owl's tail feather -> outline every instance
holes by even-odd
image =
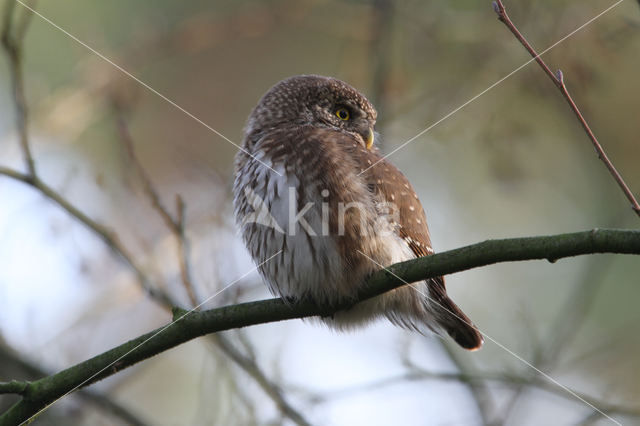
[[[477,328],[463,312],[448,296],[445,295],[438,300],[438,313],[437,320],[439,324],[449,335],[453,339],[463,348],[472,351],[480,349],[484,341],[483,336]]]
[[[483,337],[479,330],[457,305],[449,298],[446,292],[445,282],[443,277],[436,277],[427,281],[430,299],[429,307],[440,327],[446,331],[452,339],[456,341],[463,348],[471,351],[480,349],[484,341]]]

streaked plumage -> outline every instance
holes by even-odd
[[[425,213],[413,188],[401,172],[381,156],[377,148],[367,143],[376,120],[376,111],[366,98],[350,86],[336,79],[317,76],[296,76],[278,83],[265,94],[251,114],[245,130],[244,149],[237,154],[234,194],[236,216],[244,240],[256,263],[260,264],[281,249],[280,254],[259,268],[272,293],[280,296],[312,299],[318,303],[330,304],[353,299],[369,275],[383,266],[433,253]],[[397,325],[420,331],[445,331],[467,350],[481,347],[482,337],[461,310],[447,297],[443,277],[399,288],[322,320],[331,326],[342,329],[360,325],[378,317],[386,317]],[[282,175],[273,172],[265,164]]]

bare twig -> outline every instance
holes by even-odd
[[[614,258],[606,258],[594,259],[587,265],[574,287],[566,298],[564,303],[558,310],[552,324],[549,328],[552,334],[544,343],[535,346],[536,350],[533,356],[532,364],[542,370],[550,370],[558,365],[558,360],[564,350],[570,347],[571,343],[579,333],[587,315],[596,299],[597,292],[601,288],[613,262]],[[524,392],[532,386],[524,380],[521,384],[515,385],[509,401],[503,405],[500,424],[508,424],[511,415]],[[535,377],[534,373],[526,375],[533,381]]]
[[[622,177],[610,160],[569,93],[564,81],[562,70],[553,73],[543,60],[517,28],[510,19],[501,0],[497,0],[493,2],[493,7],[498,16],[499,20],[504,23],[507,27],[531,55],[560,91],[591,141],[600,159],[605,165],[631,204],[632,208],[639,217],[640,215],[640,205]]]
[[[181,277],[183,284],[186,288],[189,297],[194,307],[199,305],[195,290],[195,284],[193,279],[193,275],[191,271],[189,249],[189,240],[187,239],[185,227],[186,221],[186,205],[181,197],[178,193],[176,196],[176,205],[177,215],[175,232],[178,245],[178,252],[179,266]]]
[[[152,205],[161,217],[170,230],[175,231],[179,228],[179,224],[168,210],[162,203],[160,197],[151,181],[146,171],[142,166],[135,153],[134,145],[127,125],[121,111],[117,111],[117,126],[120,139],[128,154],[131,162],[134,165],[135,171],[139,176],[143,185],[144,191],[150,200]]]
[[[452,373],[433,372],[414,366],[410,372],[396,376],[382,379],[377,381],[358,385],[332,392],[329,398],[319,398],[320,400],[335,399],[359,392],[369,391],[409,381],[421,381],[430,380],[453,381],[470,384],[489,382],[494,382],[509,386],[520,386],[524,385],[531,386],[563,398],[572,398],[569,394],[556,386],[552,386],[549,382],[524,376],[510,374],[485,372],[472,374],[456,372]],[[577,392],[580,397],[592,404],[597,406],[605,413],[617,414],[640,417],[640,410],[634,408],[616,404],[611,404],[604,400],[600,400],[585,394]],[[589,414],[589,418],[601,418],[601,413]]]
[[[35,163],[31,151],[29,143],[27,122],[28,116],[28,112],[24,88],[23,61],[22,43],[32,16],[30,11],[24,11],[18,24],[15,30],[12,25],[15,6],[15,1],[10,0],[5,3],[5,9],[3,19],[3,26],[1,39],[2,45],[6,52],[9,60],[9,66],[12,85],[14,102],[16,109],[17,130],[19,135],[20,145],[29,175],[35,177]]]
[[[459,371],[451,373],[429,371],[417,365],[407,357],[403,362],[409,371],[406,373],[334,391],[329,396],[312,396],[313,400],[322,402],[351,395],[355,393],[371,391],[409,381],[426,381],[430,380],[453,381],[469,385],[472,390],[478,386],[485,387],[488,382],[495,383],[512,387],[518,390],[532,387],[572,401],[572,396],[560,388],[538,377],[526,374],[513,374],[498,372],[468,372]],[[599,419],[605,414],[618,414],[636,417],[640,417],[640,409],[633,407],[610,403],[604,399],[598,399],[580,392],[575,393],[594,406],[598,407],[600,411],[595,410],[585,418],[591,421]],[[483,417],[484,424],[494,425],[510,424],[506,419],[490,421]]]
[[[192,306],[198,306],[198,302],[195,293],[189,266],[188,243],[185,232],[185,205],[179,194],[176,198],[177,213],[175,218],[163,204],[158,193],[149,176],[136,155],[132,138],[122,112],[116,105],[118,132],[122,143],[124,146],[135,169],[141,180],[144,192],[149,199],[154,209],[159,215],[167,227],[177,240],[178,246],[178,256],[182,283],[188,296]]]
[[[392,49],[393,38],[392,34],[395,11],[395,6],[393,1],[389,0],[375,0],[372,5],[373,21],[371,27],[371,41],[369,47],[373,65],[372,80],[370,99],[373,104],[377,105],[378,113],[378,126],[384,127],[386,124],[387,116],[386,112],[388,100],[389,100],[387,95],[390,77],[391,60],[393,60]]]
[[[299,411],[294,408],[286,399],[281,388],[270,380],[258,366],[252,358],[243,354],[222,334],[212,334],[210,337],[220,350],[230,358],[255,381],[272,400],[277,406],[281,413],[300,426],[305,426],[310,424]]]
[[[461,380],[460,382],[466,384],[475,402],[481,417],[482,424],[487,425],[493,424],[491,420],[495,406],[490,390],[487,386],[486,381],[478,380]],[[442,342],[441,346],[447,354],[449,358],[456,366],[460,378],[472,377],[472,369],[461,358],[458,352],[445,342]],[[412,370],[415,365],[411,360],[407,358],[404,364]]]
[[[0,166],[0,174],[24,183],[34,188],[47,198],[52,201],[77,220],[93,232],[134,271],[143,289],[154,299],[166,306],[173,306],[170,299],[166,293],[151,283],[133,257],[120,241],[116,233],[105,226],[92,219],[72,204],[53,188],[49,186],[37,176],[26,174],[6,167]]]

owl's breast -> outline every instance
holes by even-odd
[[[367,276],[384,265],[412,258],[413,254],[404,240],[398,236],[396,225],[381,213],[382,197],[370,188],[366,175],[361,173],[366,167],[353,152],[361,146],[347,134],[324,129],[309,128],[275,132],[259,141],[251,152],[252,157],[242,152],[238,154],[237,171],[234,188],[236,215],[245,242],[272,292],[282,296],[309,297],[321,303],[331,303],[354,298]],[[266,260],[279,253],[273,260]]]

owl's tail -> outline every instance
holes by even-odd
[[[472,351],[480,349],[484,341],[483,336],[477,328],[463,312],[446,294],[439,302],[438,313],[437,320],[439,324],[449,335],[453,339],[463,348]]]
[[[431,303],[431,309],[435,312],[435,316],[438,323],[449,335],[453,339],[463,348],[471,351],[480,349],[484,341],[482,334],[472,322],[464,313],[447,295],[442,276],[428,281],[429,289],[435,303]]]

